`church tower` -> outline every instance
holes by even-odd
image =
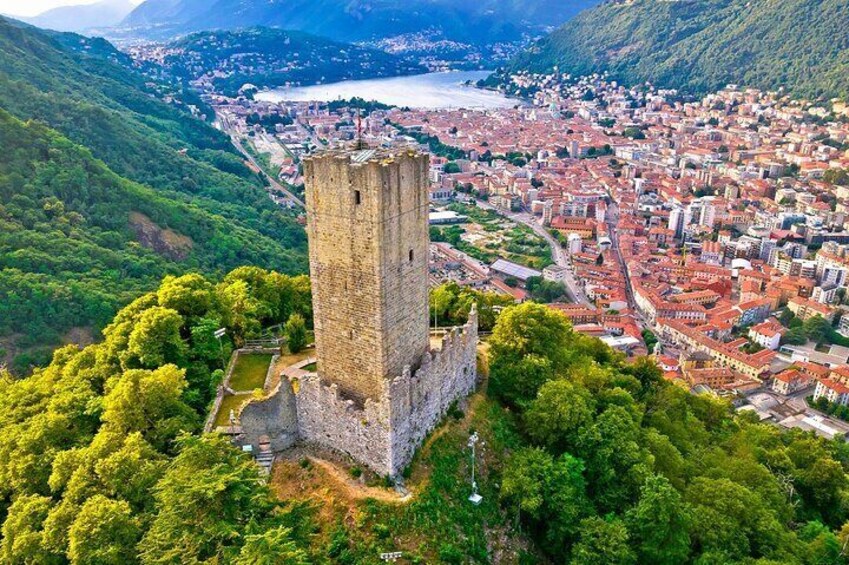
[[[401,375],[406,365],[416,370],[429,349],[428,281],[428,156],[411,150],[362,150],[325,152],[304,160],[308,236],[319,378],[325,383],[337,385],[341,394],[361,404],[367,399],[377,400],[384,388],[384,381]]]

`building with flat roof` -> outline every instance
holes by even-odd
[[[429,212],[428,221],[430,225],[439,225],[463,223],[467,221],[469,217],[457,213],[451,210],[446,210],[442,211]]]
[[[494,271],[504,275],[513,277],[523,282],[532,277],[541,277],[543,273],[540,271],[533,269],[502,259],[498,259],[489,267]]]

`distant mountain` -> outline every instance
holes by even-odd
[[[152,288],[167,274],[191,272],[221,273],[241,265],[258,264],[290,274],[306,271],[306,239],[303,229],[272,202],[259,180],[244,164],[226,136],[191,114],[190,110],[207,111],[192,93],[138,74],[132,62],[107,42],[70,34],[49,33],[0,19],[0,193],[0,366],[17,352],[16,368],[25,371],[31,345],[52,346],[73,332],[95,335],[120,307]]]
[[[196,80],[203,77],[214,90],[233,95],[247,82],[260,87],[274,87],[289,84],[303,85],[354,79],[395,76],[425,72],[423,67],[382,51],[338,42],[304,33],[267,28],[252,28],[236,31],[218,31],[194,33],[167,46],[168,54],[160,62],[172,75],[184,80]]]
[[[137,6],[129,0],[103,0],[92,4],[64,6],[49,10],[31,18],[23,18],[26,22],[41,28],[59,31],[78,32],[96,28],[106,28],[120,23]]]
[[[795,95],[810,97],[849,96],[849,0],[701,0],[697,1],[634,0],[626,2],[607,2],[582,13],[517,57],[510,66],[510,70],[550,71],[557,65],[561,72],[584,74],[606,71],[628,85],[650,80],[660,86],[680,88],[695,93],[711,91],[731,83],[774,89],[782,86]]]
[[[141,33],[164,35],[214,29],[231,29],[256,26],[276,27],[303,31],[343,41],[370,40],[433,29],[441,31],[449,39],[474,43],[515,40],[528,30],[561,24],[582,9],[596,4],[598,0],[311,0],[147,0],[130,14],[121,25],[137,29]]]

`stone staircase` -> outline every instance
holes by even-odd
[[[269,450],[267,451],[262,451],[256,455],[255,459],[261,470],[261,473],[266,476],[270,475],[274,460],[276,456]]]
[[[275,456],[271,449],[270,441],[267,436],[261,436],[259,443],[259,452],[256,454],[255,459],[261,470],[261,473],[265,476],[269,476],[272,469]]]

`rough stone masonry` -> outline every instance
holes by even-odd
[[[380,474],[395,476],[408,465],[417,447],[455,401],[471,393],[476,383],[477,314],[473,312],[467,324],[446,335],[439,352],[430,351],[428,300],[428,181],[429,157],[408,149],[331,151],[318,154],[304,161],[307,215],[316,341],[317,372],[301,379],[295,386],[298,428],[301,441],[314,442],[347,453]]]

